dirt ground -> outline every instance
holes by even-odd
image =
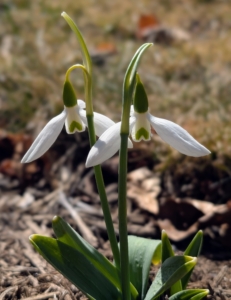
[[[68,136],[63,131],[59,140],[44,157],[29,165],[8,166],[7,170],[11,170],[11,174],[2,174],[1,181],[3,191],[0,204],[1,215],[0,228],[1,249],[0,254],[1,277],[0,300],[13,299],[84,299],[75,287],[60,275],[35,252],[29,242],[28,237],[32,234],[37,233],[52,236],[51,220],[56,215],[60,215],[67,221],[92,244],[110,259],[111,254],[92,170],[85,170],[83,158],[88,147],[87,134]],[[181,156],[165,170],[163,165],[159,160],[154,160],[148,146],[142,149],[136,148],[129,152],[128,197],[128,228],[129,234],[159,239],[162,228],[166,230],[176,249],[183,251],[194,234],[200,229],[204,230],[205,239],[203,249],[192,277],[189,287],[207,288],[211,291],[207,299],[229,299],[231,295],[231,257],[230,230],[230,206],[228,200],[230,196],[229,184],[225,184],[228,178],[226,172],[219,169],[217,159],[183,159]],[[117,209],[117,178],[118,156],[115,156],[103,165],[103,172],[106,178],[105,182],[115,227],[118,234]],[[216,203],[216,195],[223,194],[223,203]],[[14,143],[20,154],[20,144],[27,136]],[[158,269],[154,268],[149,275],[153,277]]]

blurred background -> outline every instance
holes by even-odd
[[[172,242],[180,249],[185,246],[198,229],[204,229],[206,242],[202,251],[213,258],[229,258],[231,246],[231,117],[231,8],[229,0],[189,0],[185,1],[161,0],[124,1],[88,0],[71,1],[51,0],[0,0],[0,172],[1,250],[0,263],[5,276],[0,287],[0,293],[15,284],[15,275],[22,279],[20,294],[29,296],[45,291],[34,287],[25,291],[29,279],[20,266],[33,268],[45,275],[50,269],[32,250],[28,242],[28,236],[33,233],[52,234],[51,221],[54,214],[60,214],[90,242],[110,256],[105,227],[92,171],[84,166],[89,147],[87,132],[68,136],[64,129],[52,148],[41,158],[29,164],[21,165],[20,160],[46,122],[63,110],[62,91],[66,71],[71,65],[82,62],[79,45],[74,34],[61,16],[62,11],[67,12],[77,24],[84,37],[93,61],[93,98],[95,111],[102,113],[116,121],[120,120],[123,77],[133,55],[143,42],[153,42],[154,46],[145,53],[139,67],[139,73],[146,89],[152,115],[172,121],[182,126],[213,153],[205,158],[188,158],[163,143],[156,134],[149,143],[134,144],[134,149],[129,152],[128,199],[128,223],[129,233],[159,239],[162,228],[166,230]],[[117,177],[118,155],[103,164],[103,171],[114,222],[117,234]],[[70,75],[78,97],[84,100],[84,85],[82,73],[76,70]],[[19,299],[19,289],[9,290],[10,299]]]

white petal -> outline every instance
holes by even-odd
[[[167,143],[180,152],[184,154],[189,156],[198,157],[206,155],[210,153],[210,151],[202,145],[195,140],[187,131],[178,125],[170,121],[152,116],[151,114],[148,114],[148,118],[151,124],[159,136]]]
[[[109,118],[101,114],[94,112],[94,122],[96,135],[99,137],[110,127],[114,125],[116,123]]]
[[[37,137],[29,149],[24,156],[21,161],[23,163],[28,163],[38,158],[44,154],[51,146],[55,141],[60,133],[63,127],[65,120],[66,116],[66,112],[65,109],[62,113],[50,120]]]
[[[129,121],[130,131],[131,132],[135,124],[136,120],[137,119],[133,116],[134,117],[130,117]],[[128,139],[128,146],[129,150],[131,148],[133,148],[133,144],[131,140],[132,139]],[[132,106],[133,108],[133,105]]]
[[[103,133],[92,148],[91,149],[88,155],[86,163],[86,167],[90,167],[93,166],[98,165],[105,161],[111,157],[119,150],[120,144],[120,132],[121,122],[119,122],[112,126]]]
[[[86,104],[83,100],[79,99],[77,101],[78,106],[82,109],[86,108]]]
[[[116,124],[114,122],[109,118],[101,114],[94,112],[94,120],[95,130],[96,136],[100,137],[108,128]],[[86,110],[80,109],[79,112],[80,115],[82,120],[85,124],[87,126]]]

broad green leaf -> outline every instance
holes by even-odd
[[[158,297],[167,290],[175,283],[188,273],[195,265],[197,260],[196,258],[187,256],[175,256],[169,258],[163,263],[156,276],[146,295],[145,300],[152,300],[157,298]]]
[[[131,283],[135,286],[139,294],[138,299],[144,299],[147,290],[147,286],[150,268],[153,256],[156,250],[161,244],[161,240],[152,240],[134,236],[128,236],[129,257],[130,279]]]
[[[74,248],[79,251],[104,275],[121,291],[121,283],[119,275],[119,270],[105,257],[100,253],[86,241],[66,222],[60,216],[54,216],[52,223],[53,229],[55,233],[58,240]],[[137,299],[138,292],[132,284],[130,286],[132,297],[132,299]]]
[[[75,285],[85,294],[95,299],[105,300],[112,299],[122,299],[121,293],[113,283],[91,263],[88,259],[84,254],[72,247],[58,240],[49,237],[45,237],[40,235],[31,235],[30,240],[36,249],[48,262],[68,279]]]
[[[167,258],[171,257],[175,256],[175,255],[168,237],[166,232],[163,229],[161,238],[162,240],[162,264]],[[182,289],[182,285],[180,280],[171,286],[170,291],[170,295],[172,295],[176,293],[181,291]]]
[[[119,273],[115,266],[105,257],[100,253],[80,236],[72,227],[59,216],[54,216],[52,223],[53,229],[58,240],[74,248],[82,253],[93,265],[113,283],[121,291],[121,286],[120,282]]]
[[[187,248],[184,253],[184,255],[196,257],[198,257],[200,253],[203,241],[203,231],[201,230],[197,232],[197,233]],[[182,287],[184,289],[186,289],[188,282],[190,278],[191,274],[193,271],[193,269],[181,279]]]
[[[170,297],[169,300],[199,300],[203,298],[207,295],[208,295],[209,291],[210,290],[204,289],[191,289],[187,290],[184,290],[177,293]]]

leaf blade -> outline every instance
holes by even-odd
[[[168,237],[166,232],[163,229],[161,238],[162,242],[162,264],[167,258],[171,257],[175,256],[175,255]],[[170,295],[172,295],[182,290],[182,284],[180,280],[171,286],[170,291]]]
[[[199,300],[208,295],[209,291],[210,290],[204,289],[190,289],[188,290],[184,290],[177,293],[170,297],[169,300]]]
[[[159,240],[152,240],[134,236],[128,236],[129,257],[130,279],[131,283],[135,286],[139,294],[139,299],[144,299],[146,293],[149,273],[151,264],[153,257],[153,255],[158,247],[162,242]]]
[[[186,256],[175,256],[167,259],[163,264],[159,270],[155,278],[155,279],[149,289],[145,298],[145,300],[151,300],[155,299],[168,289],[175,283],[179,280],[186,274],[195,266],[197,259],[192,257]]]
[[[199,230],[195,236],[186,249],[184,253],[184,255],[192,256],[197,257],[198,257],[201,251],[203,240],[203,231],[201,230]],[[193,271],[193,269],[181,279],[182,287],[184,289],[186,289],[186,287],[190,278],[191,274]]]
[[[121,299],[121,294],[119,290],[112,284],[110,280],[101,273],[82,253],[64,243],[52,238],[39,235],[31,235],[30,240],[40,254],[55,268],[82,291],[85,294],[96,299],[100,299],[104,300],[111,299]]]
[[[115,285],[116,285],[119,290],[121,290],[120,280],[119,277],[119,273],[115,266],[105,257],[100,253],[86,241],[66,222],[60,216],[54,216],[52,223],[53,229],[55,233],[58,240],[68,245],[73,247],[77,250],[81,252],[97,269],[101,272]]]

